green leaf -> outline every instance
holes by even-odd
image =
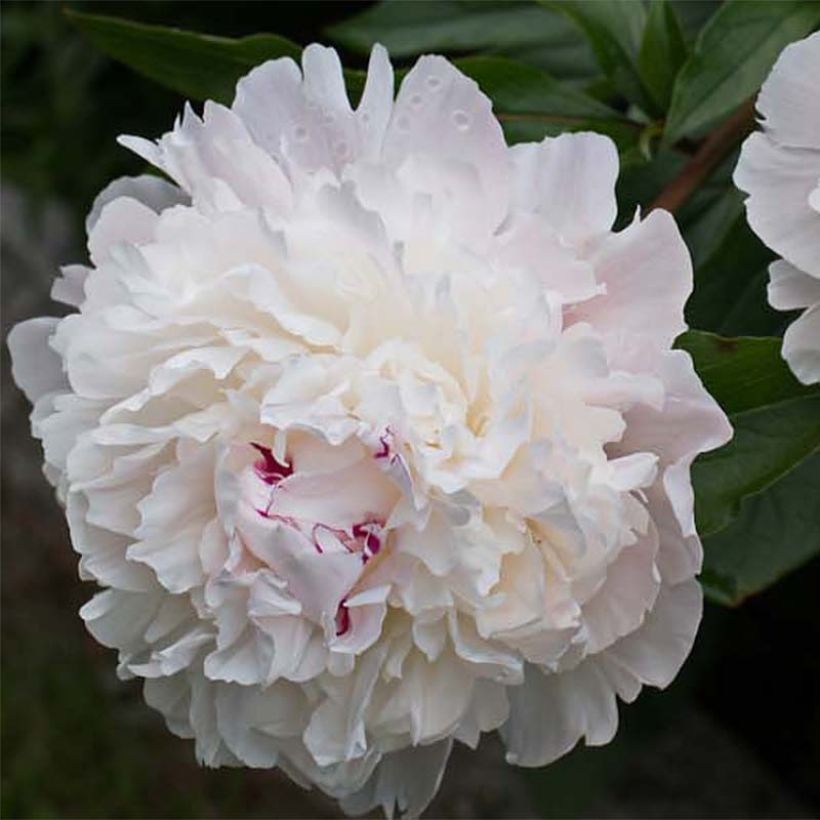
[[[739,515],[728,527],[704,539],[704,563],[701,580],[708,597],[719,603],[737,605],[750,595],[763,590],[789,572],[820,553],[820,504],[816,503],[820,496],[820,454],[815,454],[805,460],[780,481],[764,493],[746,498],[742,503]]]
[[[258,34],[238,39],[234,39],[140,23],[119,18],[81,13],[69,9],[65,13],[95,44],[100,50],[149,78],[189,99],[212,100],[226,104],[232,103],[237,81],[255,67],[268,60],[289,57],[299,61],[303,48],[286,38],[273,34]],[[365,72],[345,69],[346,86],[354,100],[364,87]]]
[[[676,346],[690,352],[698,374],[706,388],[728,414],[735,414],[779,403],[820,394],[820,387],[806,387],[795,378],[780,354],[782,340],[778,338],[756,337],[725,338],[712,333],[689,331],[678,338]]]
[[[730,415],[735,430],[733,440],[719,450],[702,456],[693,466],[692,477],[696,495],[696,518],[701,536],[721,531],[738,515],[742,500],[769,488],[809,456],[820,449],[820,392],[816,394]]]
[[[638,58],[639,73],[645,87],[661,110],[666,111],[670,103],[673,85],[678,72],[686,59],[688,52],[681,28],[672,5],[666,0],[651,0]]]
[[[759,88],[781,50],[789,43],[806,35],[820,22],[820,4],[803,0],[761,0],[755,3],[744,0],[727,0],[704,27],[697,39],[693,52],[676,79],[666,125],[665,138],[671,144],[686,136],[696,134],[731,112]]]
[[[144,75],[190,99],[202,100],[209,99],[228,104],[232,101],[237,80],[265,60],[281,57],[300,58],[301,48],[285,38],[271,34],[259,34],[239,39],[233,39],[144,24],[122,19],[67,10],[66,14],[94,43],[100,50]]]
[[[698,530],[703,535],[714,533],[727,526],[738,513],[743,499],[761,492],[779,480],[802,461],[820,448],[820,387],[806,387],[796,380],[780,356],[781,340],[776,338],[743,338],[729,339],[702,332],[688,332],[676,343],[692,355],[696,369],[706,388],[727,412],[735,430],[733,439],[721,449],[701,456],[693,465],[692,476],[695,489]]]
[[[806,387],[796,380],[780,356],[780,338],[723,338],[713,334],[691,331],[680,337],[676,345],[689,351],[704,385],[727,413],[734,428],[734,438],[721,449],[698,457],[692,469],[697,527],[704,540],[705,559],[702,579],[709,596],[729,604],[765,586],[820,548],[818,505],[805,502],[809,498],[820,497],[820,386]]]
[[[558,81],[536,68],[501,57],[468,57],[454,61],[457,67],[475,80],[493,102],[494,111],[501,122],[510,141],[534,140],[569,130],[591,129],[610,134],[623,149],[635,143],[641,126],[628,120],[604,104]]]
[[[386,47],[394,59],[413,56],[426,52],[465,52],[488,51],[496,53],[507,53],[520,61],[536,63],[539,67],[562,77],[589,77],[595,70],[595,62],[587,44],[575,27],[561,16],[527,2],[469,2],[454,0],[415,0],[411,2],[387,0],[328,28],[327,33],[336,41],[350,50],[366,54],[377,41]]]
[[[545,6],[566,16],[578,25],[588,39],[600,66],[615,87],[630,101],[642,108],[646,112],[651,113],[657,108],[645,89],[638,68],[638,54],[646,21],[646,11],[643,3],[629,0],[596,0],[590,3],[583,0],[538,0]]]

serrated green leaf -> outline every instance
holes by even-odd
[[[596,0],[592,3],[581,0],[538,0],[545,7],[565,15],[579,26],[586,37],[602,70],[615,87],[630,101],[649,113],[656,111],[657,107],[643,85],[638,67],[638,55],[646,21],[646,11],[643,3],[626,0]]]
[[[671,143],[699,132],[731,112],[757,91],[783,47],[789,43],[804,36],[820,23],[820,4],[803,0],[760,0],[754,3],[743,0],[727,0],[706,24],[697,39],[692,54],[676,78],[664,138]]]
[[[651,0],[638,58],[638,67],[641,80],[657,105],[662,111],[666,111],[670,102],[675,79],[679,70],[688,56],[688,50],[675,12],[668,0]]]
[[[767,491],[744,499],[738,516],[728,527],[704,539],[704,565],[700,579],[707,597],[719,603],[737,605],[747,597],[768,587],[786,574],[820,553],[820,504],[815,502],[820,496],[820,455],[815,454],[805,460]]]

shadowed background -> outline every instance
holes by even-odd
[[[490,736],[477,751],[457,748],[429,817],[810,817],[820,813],[820,623],[817,600],[820,572],[817,560],[734,611],[708,605],[698,643],[685,670],[666,693],[645,692],[634,706],[622,708],[622,727],[614,743],[602,749],[579,749],[546,770],[524,771],[505,766],[500,745]],[[194,762],[192,744],[169,735],[160,717],[142,703],[139,683],[116,680],[114,653],[97,645],[87,634],[76,612],[94,590],[79,581],[62,514],[40,470],[40,447],[28,434],[28,405],[10,380],[8,353],[2,349],[2,812],[4,817],[335,817],[335,805],[315,792],[304,791],[276,772],[202,769]],[[140,173],[142,162],[113,142],[120,132],[155,137],[169,128],[183,100],[100,55],[64,18],[58,3],[2,3],[2,317],[4,337],[15,321],[56,310],[47,297],[57,264],[84,260],[83,220],[95,193],[116,175]],[[111,2],[71,5],[87,10],[230,36],[273,30],[302,43],[321,38],[324,27],[364,7],[363,3]],[[347,63],[362,66],[361,58],[345,55]]]

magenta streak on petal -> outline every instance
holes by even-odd
[[[336,637],[340,636],[346,633],[350,628],[351,624],[349,611],[344,599],[338,606],[335,620],[336,628]]]
[[[344,530],[336,528],[320,523],[315,523],[311,532],[311,539],[317,551],[322,555],[324,551],[319,542],[317,534],[321,529],[331,533],[336,536],[349,552],[352,551],[349,544],[349,538]]]
[[[291,464],[284,464],[278,461],[270,448],[252,441],[251,446],[261,454],[262,458],[256,461],[254,465],[257,474],[261,480],[270,485],[275,485],[293,474],[293,468]]]
[[[375,520],[370,520],[353,525],[352,530],[353,537],[362,545],[362,555],[365,563],[371,558],[378,554],[382,546],[381,531],[383,525],[382,522]]]
[[[380,447],[373,455],[374,459],[379,460],[388,459],[392,464],[397,457],[393,449],[393,445],[394,433],[388,425],[383,435],[379,437]]]

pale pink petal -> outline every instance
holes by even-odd
[[[769,269],[770,279],[767,291],[770,304],[778,310],[792,310],[809,307],[820,302],[820,278],[806,274],[784,260],[778,260],[770,265]]]
[[[790,325],[784,336],[782,352],[783,357],[787,362],[798,379],[805,384],[813,384],[820,381],[820,304],[816,304],[807,310]]]
[[[762,125],[775,141],[785,146],[804,148],[820,149],[820,95],[818,95],[817,78],[820,74],[820,31],[784,48],[763,85],[757,100],[757,108],[763,116]]]
[[[735,185],[749,195],[746,204],[749,225],[764,243],[796,267],[813,276],[820,277],[820,214],[810,206],[809,199],[820,178],[820,150],[791,149],[780,145],[767,133],[754,133],[745,141],[734,175]]]

